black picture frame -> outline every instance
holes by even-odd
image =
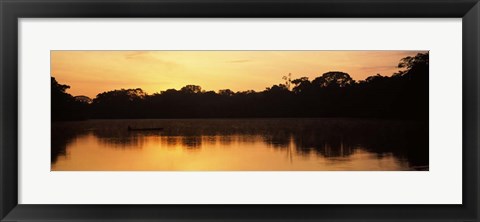
[[[201,220],[206,221],[259,221],[263,220],[284,221],[367,221],[373,220],[388,221],[479,221],[479,141],[478,137],[479,115],[479,58],[480,5],[478,0],[256,0],[122,0],[112,1],[108,0],[0,0],[1,29],[0,122],[0,200],[0,221],[114,221],[121,220],[142,221],[146,220],[175,221]],[[72,18],[83,17],[92,18],[155,17],[201,17],[224,18],[228,17],[289,18],[295,17],[402,18],[462,18],[463,52],[463,174],[463,204],[459,205],[34,205],[18,204],[18,66],[18,18],[46,18]]]

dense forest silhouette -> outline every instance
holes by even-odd
[[[305,77],[292,80],[291,75],[283,76],[284,83],[271,86],[262,91],[258,92],[252,90],[237,92],[227,89],[216,91],[206,91],[197,85],[187,85],[179,90],[170,89],[149,95],[139,88],[135,89],[121,89],[100,93],[92,100],[84,96],[72,96],[65,91],[71,86],[58,83],[54,77],[51,78],[52,121],[96,119],[174,118],[283,118],[306,117],[353,117],[428,120],[428,84],[429,68],[428,63],[429,57],[428,53],[420,53],[415,56],[406,57],[401,59],[398,65],[399,71],[390,76],[384,76],[377,74],[360,81],[353,80],[348,73],[337,71],[328,72],[312,80]]]

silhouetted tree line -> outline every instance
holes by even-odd
[[[251,91],[234,92],[228,89],[216,91],[203,91],[199,85],[187,85],[179,90],[171,89],[150,95],[139,88],[135,89],[121,89],[100,93],[91,102],[83,97],[74,97],[65,92],[70,86],[58,84],[52,76],[52,120],[98,119],[145,118],[226,118],[299,117],[359,117],[417,119],[428,120],[428,82],[429,70],[428,61],[429,57],[428,53],[420,53],[415,56],[402,58],[398,65],[402,70],[390,76],[374,75],[358,82],[352,79],[347,73],[335,71],[326,73],[312,80],[305,77],[291,80],[291,76],[284,76],[285,83],[272,86],[260,92]]]
[[[91,106],[88,102],[76,99],[75,97],[65,92],[70,88],[70,86],[61,84],[58,83],[55,78],[51,77],[51,115],[53,121],[70,120],[79,120],[86,119],[89,115],[91,110]]]

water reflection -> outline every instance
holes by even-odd
[[[334,119],[256,119],[249,120],[104,120],[64,123],[54,123],[52,127],[52,170],[414,170],[428,170],[428,129],[426,124],[411,122],[376,120]],[[143,127],[162,126],[165,131],[126,131],[129,124],[139,128]]]

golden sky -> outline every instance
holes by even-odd
[[[354,80],[362,80],[371,75],[380,74],[389,76],[398,70],[396,66],[401,58],[408,56],[412,56],[425,51],[51,51],[51,75],[56,78],[58,82],[72,86],[67,92],[73,95],[84,95],[94,98],[99,93],[111,90],[125,88],[141,88],[149,94],[173,88],[177,89],[190,84],[199,85],[205,90],[211,90],[230,89],[234,91],[254,90],[260,91],[275,84],[283,83],[282,77],[291,73],[293,79],[307,76],[311,80],[329,71],[342,71],[348,73]]]

